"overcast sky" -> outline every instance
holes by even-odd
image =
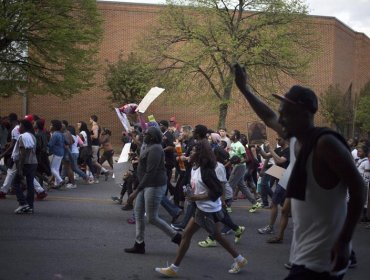
[[[370,39],[370,0],[351,0],[353,1],[345,0],[305,0],[309,7],[309,14],[316,15],[331,16],[335,17],[351,28],[355,31],[365,33]],[[150,3],[154,4],[159,3],[165,3],[165,0],[108,0],[110,1],[127,2],[146,3]]]

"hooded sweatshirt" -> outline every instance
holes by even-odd
[[[149,127],[147,133],[151,139],[144,150],[140,153],[139,163],[137,171],[138,179],[139,181],[138,192],[147,187],[159,187],[163,186],[167,184],[167,178],[166,171],[164,163],[164,154],[163,149],[161,143],[162,136],[160,130],[154,127]]]

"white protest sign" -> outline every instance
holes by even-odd
[[[115,108],[115,110],[124,128],[128,133],[131,129],[130,123],[125,113],[121,112],[120,111],[118,108]]]
[[[113,171],[115,178],[115,183],[120,184],[122,183],[123,178],[124,174],[128,172],[131,168],[132,170],[132,166],[131,162],[121,162],[119,163],[115,163],[113,166]]]
[[[162,93],[165,89],[157,87],[152,87],[146,95],[142,100],[138,106],[136,110],[137,112],[144,113],[152,102]]]
[[[129,154],[131,145],[131,143],[126,143],[123,148],[120,156],[118,160],[118,163],[124,162],[128,162],[129,158]]]

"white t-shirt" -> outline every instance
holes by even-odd
[[[356,148],[354,148],[351,153],[353,158],[354,158],[355,162],[358,158],[359,160],[359,158],[357,154],[358,152]]]
[[[70,148],[71,148],[71,153],[77,154],[79,153],[78,146],[78,136],[72,135],[73,141],[73,142]]]
[[[229,199],[233,197],[233,191],[227,179],[226,174],[226,170],[223,164],[219,162],[217,162],[217,165],[215,171],[217,177],[220,181],[225,187],[225,199]]]
[[[367,170],[370,170],[370,163],[367,157],[361,159],[360,160],[359,158],[356,164],[357,168],[359,172],[363,178],[366,185],[366,187],[369,183],[370,179],[370,172]]]
[[[196,168],[196,169],[192,168],[191,173],[191,181],[190,179],[192,189],[194,194],[203,194],[208,193],[208,190],[206,186],[202,180],[201,175],[200,168]],[[222,203],[220,198],[219,197],[216,201],[208,200],[196,201],[196,204],[199,209],[205,212],[216,212],[220,211],[222,207]]]
[[[88,142],[87,135],[85,131],[81,131],[80,133],[83,137],[83,145],[84,147],[88,146]]]
[[[294,151],[297,140],[295,137],[291,137],[293,138],[290,138],[290,142],[289,146],[290,152],[289,164],[285,171],[284,172],[282,177],[279,181],[278,184],[283,188],[286,190],[290,176],[296,160],[295,152]]]
[[[21,135],[19,131],[19,125],[16,125],[13,129],[11,133],[11,139],[14,140],[18,140],[19,136]]]

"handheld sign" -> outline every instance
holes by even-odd
[[[146,95],[142,100],[136,109],[136,112],[144,113],[150,105],[165,89],[157,87],[152,87]]]

